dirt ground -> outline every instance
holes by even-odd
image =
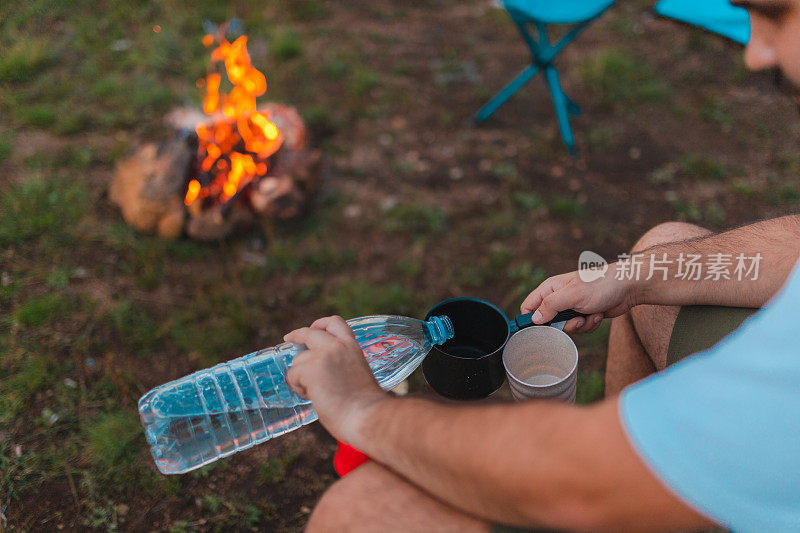
[[[611,260],[628,249],[648,228],[668,220],[684,220],[717,230],[796,211],[800,194],[797,108],[777,90],[772,75],[746,73],[738,44],[655,16],[647,2],[622,2],[582,34],[557,61],[565,89],[584,111],[573,120],[579,155],[571,158],[561,144],[549,94],[537,77],[479,128],[470,121],[482,104],[527,64],[528,53],[506,14],[486,1],[429,0],[401,5],[389,1],[200,3],[190,9],[176,2],[142,2],[125,7],[108,2],[76,2],[54,8],[48,2],[6,3],[0,10],[0,314],[0,531],[45,530],[300,531],[321,492],[336,479],[331,463],[335,443],[317,423],[187,475],[166,477],[156,473],[136,413],[136,399],[150,388],[200,368],[279,342],[283,333],[332,312],[346,317],[390,313],[421,317],[436,301],[455,296],[481,296],[515,315],[523,298],[546,276],[575,269],[580,251],[592,250]],[[212,244],[161,240],[131,231],[106,196],[115,160],[145,140],[164,139],[163,114],[175,105],[198,103],[194,80],[204,72],[203,19],[219,22],[234,16],[243,19],[255,65],[268,75],[268,96],[300,108],[324,157],[323,186],[310,212],[299,220]],[[587,403],[601,398],[607,326],[578,341],[581,353],[579,400]],[[425,381],[415,372],[410,388],[425,393]]]

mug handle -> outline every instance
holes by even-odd
[[[552,325],[553,323],[564,322],[573,318],[580,317],[585,317],[589,316],[571,309],[558,312],[551,320],[541,324],[534,324],[532,321],[532,317],[533,313],[528,313],[516,316],[514,320],[511,322],[512,332],[535,325],[546,326]]]

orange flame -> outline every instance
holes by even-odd
[[[253,66],[246,47],[247,37],[242,35],[231,43],[224,37],[225,29],[222,25],[217,35],[205,35],[202,43],[209,48],[217,41],[218,45],[211,53],[211,62],[223,64],[228,79],[233,86],[228,94],[221,91],[222,77],[219,72],[211,72],[196,84],[205,91],[203,103],[203,111],[214,119],[197,126],[198,144],[199,175],[189,181],[184,202],[189,207],[199,198],[212,197],[224,202],[230,199],[248,183],[265,174],[269,166],[269,157],[279,149],[283,141],[281,133],[267,113],[256,111],[256,98],[266,93],[267,85],[265,76]]]

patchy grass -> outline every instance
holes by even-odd
[[[55,108],[45,105],[35,105],[30,107],[25,108],[18,110],[18,115],[25,124],[36,127],[48,128],[55,123],[57,115]]]
[[[556,196],[551,198],[548,206],[551,213],[559,217],[566,218],[580,218],[584,216],[585,211],[585,207],[578,199],[566,196]]]
[[[0,385],[0,424],[10,424],[15,417],[26,408],[28,401],[41,389],[51,382],[53,378],[53,365],[47,358],[30,354],[25,356],[18,363],[7,359],[0,362]]]
[[[701,208],[694,202],[683,199],[678,199],[670,202],[671,205],[679,220],[691,222],[700,222],[703,218],[703,214]]]
[[[717,95],[705,95],[700,102],[700,116],[709,121],[714,122],[720,125],[724,131],[731,131],[734,124],[733,116],[729,105],[726,100]]]
[[[688,177],[706,181],[717,181],[726,179],[730,174],[730,170],[727,165],[716,159],[708,155],[700,153],[692,153],[684,155],[678,162],[678,165],[681,172]]]
[[[135,304],[128,300],[121,300],[113,306],[108,315],[107,319],[113,331],[126,341],[132,350],[143,355],[150,355],[151,351],[156,349],[164,334],[163,327],[141,306]]]
[[[400,204],[389,209],[383,216],[381,224],[386,232],[417,236],[437,234],[444,230],[448,219],[447,212],[438,207],[419,204]]]
[[[303,54],[303,46],[300,36],[295,32],[289,29],[282,28],[275,32],[270,42],[270,52],[273,58],[279,60],[286,60],[298,57]]]
[[[774,205],[786,205],[790,206],[795,205],[800,201],[800,187],[796,184],[786,182],[788,183],[779,183],[771,186],[762,192],[762,198],[767,204]]]
[[[343,282],[334,287],[332,291],[324,297],[325,304],[331,313],[338,314],[346,318],[351,318],[375,314],[394,314],[410,316],[418,316],[422,310],[418,303],[418,295],[408,287],[395,283],[372,283],[362,280],[352,280]]]
[[[512,194],[512,200],[514,205],[519,208],[528,211],[535,211],[546,207],[544,200],[539,195],[522,191],[518,191]]]
[[[43,296],[32,298],[20,304],[14,314],[14,320],[23,327],[32,328],[40,327],[64,315],[69,308],[68,300],[60,294],[56,293],[51,293]]]
[[[657,76],[649,66],[636,58],[630,52],[620,49],[608,49],[596,53],[580,66],[579,73],[585,85],[600,95],[601,104],[608,107],[616,105],[637,104],[646,102],[655,103],[664,101],[668,95],[668,91],[664,81]]]
[[[143,440],[141,424],[136,413],[129,410],[105,413],[93,418],[84,425],[83,434],[86,441],[86,448],[87,458],[106,476],[114,478],[119,476],[131,468],[141,448],[141,444]]]
[[[576,404],[583,405],[592,403],[602,399],[604,395],[604,377],[602,372],[595,370],[593,371],[579,373],[578,377],[576,395]]]
[[[42,69],[56,59],[52,44],[46,39],[39,37],[24,37],[15,39],[13,43],[5,48],[0,56],[0,81],[11,82],[19,82],[28,81],[32,78]]]
[[[365,96],[378,86],[381,80],[380,74],[371,70],[363,68],[358,68],[353,73],[347,85],[347,89],[349,94],[354,97]]]
[[[749,181],[741,180],[735,180],[731,185],[731,191],[735,194],[742,197],[749,198],[753,197],[757,194],[757,190]]]
[[[493,174],[499,178],[512,183],[519,181],[520,177],[519,172],[515,164],[511,162],[504,161],[494,166],[492,169]]]
[[[329,17],[331,13],[330,8],[323,2],[319,0],[294,0],[285,3],[293,19],[300,21],[316,21],[325,19]]]
[[[68,182],[52,179],[33,179],[25,181],[22,185],[15,186],[0,193],[0,211],[3,215],[0,219],[0,246],[16,245],[46,235],[50,237],[61,235],[69,231],[70,225],[75,224],[83,214],[88,200],[86,191],[82,183],[76,181]]]
[[[261,485],[270,485],[278,483],[284,480],[292,463],[297,460],[300,454],[297,450],[291,450],[278,457],[268,457],[259,467],[256,474],[257,481]]]
[[[176,313],[169,322],[169,332],[172,342],[185,354],[201,354],[203,364],[214,364],[228,358],[243,354],[246,346],[256,328],[248,312],[248,307],[242,299],[216,292],[199,301],[190,309]]]
[[[0,139],[0,163],[7,159],[11,154],[12,150],[12,146],[10,142],[9,142],[4,139]]]

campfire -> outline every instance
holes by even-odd
[[[209,240],[224,238],[237,229],[298,216],[317,187],[320,153],[308,148],[306,128],[297,110],[290,106],[272,103],[257,106],[256,99],[267,92],[267,78],[253,65],[247,49],[247,36],[243,35],[230,42],[227,38],[228,25],[221,25],[215,34],[208,34],[203,39],[204,45],[212,49],[210,72],[196,83],[203,92],[203,111],[180,107],[169,114],[166,121],[173,130],[173,139],[159,146],[147,143],[118,164],[109,191],[110,199],[119,206],[126,221],[143,232],[155,232],[164,237],[177,237],[185,231],[192,239]]]

